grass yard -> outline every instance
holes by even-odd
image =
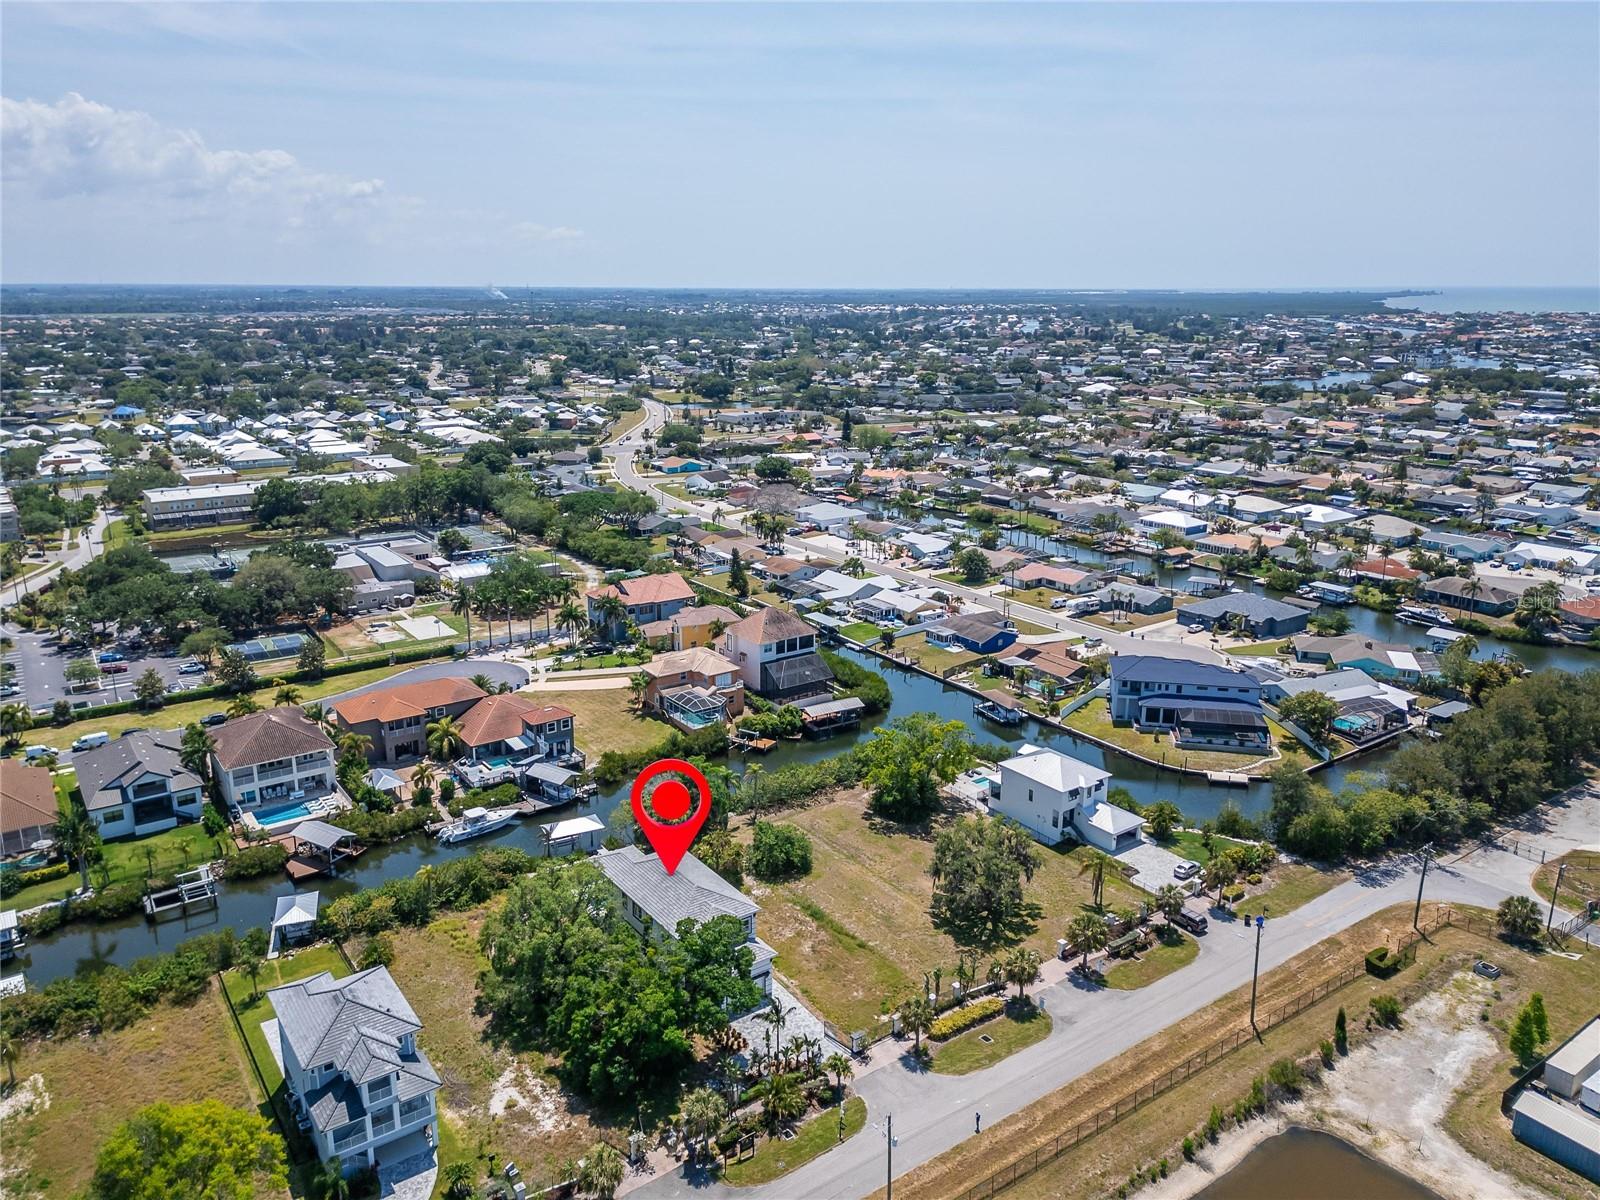
[[[1115,620],[1107,613],[1097,613],[1088,615],[1080,619],[1115,632],[1146,627],[1175,619],[1173,611],[1169,610],[1164,612],[1150,613],[1129,612],[1123,619]]]
[[[424,1026],[418,1040],[444,1081],[440,1095],[440,1162],[472,1161],[480,1178],[486,1166],[478,1151],[494,1151],[500,1163],[516,1161],[532,1193],[561,1179],[561,1166],[580,1157],[604,1135],[615,1145],[625,1144],[626,1130],[591,1117],[581,1103],[562,1089],[543,1054],[513,1052],[484,1039],[485,1017],[475,1011],[476,989],[472,982],[485,965],[476,942],[487,908],[439,918],[423,929],[403,928],[391,933],[396,955],[390,969]]]
[[[1016,618],[1013,614],[1011,619],[1019,636],[1025,635],[1034,636],[1056,634],[1060,631],[1032,622]],[[1072,645],[1080,642],[1084,639],[1077,637],[1063,638],[1058,644],[1063,645]]]
[[[1501,962],[1504,944],[1464,929],[1448,928],[1420,946],[1417,964],[1387,982],[1365,974],[1207,1067],[1001,1193],[1008,1200],[1072,1197],[1097,1200],[1114,1193],[1129,1174],[1168,1155],[1176,1164],[1178,1143],[1202,1124],[1213,1103],[1228,1107],[1274,1059],[1315,1053],[1319,1040],[1331,1036],[1334,1015],[1341,1005],[1351,1014],[1364,1014],[1373,994],[1419,992],[1426,977],[1443,984],[1457,969],[1469,968],[1475,952],[1486,950]],[[1166,1074],[1173,1064],[1225,1034],[1247,1026],[1251,986],[1247,978],[1242,986],[1054,1092],[905,1176],[897,1189],[924,1198],[956,1197],[1021,1155],[1047,1144],[1101,1107]],[[1402,933],[1411,923],[1411,905],[1397,905],[1352,926],[1261,976],[1261,1004],[1265,1010],[1344,970],[1370,948]],[[1360,1016],[1350,1022],[1353,1045],[1367,1039]],[[1490,1109],[1497,1119],[1502,1077],[1495,1074]],[[1550,1006],[1552,1031],[1571,1028],[1557,1012]],[[1593,959],[1569,967],[1594,975]],[[1501,1121],[1504,1143],[1514,1149],[1507,1122]],[[1437,906],[1424,905],[1425,920]]]
[[[539,690],[525,693],[541,703],[566,708],[574,713],[576,743],[592,760],[607,750],[630,751],[648,748],[658,744],[673,730],[669,724],[653,717],[643,717],[632,709],[630,693],[625,687],[591,690]]]
[[[869,644],[876,644],[884,629],[874,623],[863,621],[858,621],[843,627],[839,630],[840,634],[847,639],[858,643]]]
[[[1203,834],[1190,830],[1174,830],[1172,838],[1158,844],[1178,856],[1205,866],[1214,854],[1245,843],[1213,834],[1211,838],[1211,847],[1207,849]]]
[[[813,870],[806,878],[779,885],[751,884],[751,894],[762,906],[762,937],[776,948],[779,972],[827,1019],[844,1032],[876,1031],[880,1016],[922,981],[923,972],[954,965],[958,955],[951,939],[933,927],[927,914],[933,886],[927,872],[932,856],[932,836],[923,831],[908,831],[865,814],[859,799],[841,799],[814,808],[784,814],[783,821],[799,827],[813,840]],[[1083,853],[1042,849],[1040,867],[1027,887],[1027,896],[1042,908],[1042,919],[1027,944],[1046,957],[1091,893],[1089,876],[1078,873]],[[1136,903],[1143,894],[1116,874],[1106,875],[1105,902],[1111,907]]]
[[[1532,882],[1533,889],[1548,902],[1552,900],[1559,869],[1564,866],[1565,870],[1561,877],[1560,904],[1571,911],[1578,911],[1585,901],[1600,901],[1600,851],[1576,850],[1541,865],[1535,873]]]
[[[65,749],[84,732],[105,730],[114,737],[129,729],[148,728],[170,729],[186,726],[209,714],[226,710],[230,701],[227,697],[217,696],[207,699],[168,704],[155,710],[86,718],[60,727],[40,727],[28,732],[28,739],[60,749]],[[314,683],[296,684],[300,703],[309,703],[377,682],[422,664],[413,662],[393,665],[382,665],[329,677]],[[257,704],[264,708],[272,706],[276,686],[268,684],[251,693]]]
[[[1168,929],[1151,948],[1135,959],[1120,961],[1106,972],[1106,987],[1121,990],[1132,990],[1146,986],[1192,962],[1198,955],[1199,947],[1197,941],[1176,930]]]
[[[1287,639],[1282,640],[1259,642],[1233,646],[1226,646],[1222,648],[1225,653],[1238,656],[1274,656],[1285,650],[1289,643]]]
[[[1272,916],[1283,916],[1328,891],[1349,878],[1349,873],[1341,870],[1321,869],[1304,864],[1288,864],[1280,863],[1272,868],[1263,881],[1264,890],[1248,894],[1240,904],[1258,912],[1264,904]]]
[[[274,1011],[265,993],[275,987],[327,971],[340,978],[350,973],[343,959],[332,945],[321,945],[265,962],[254,985],[248,975],[236,968],[223,975],[224,986],[244,1030],[246,1041],[267,1084],[276,1095],[284,1079],[261,1028],[265,1022],[274,1019]]]
[[[985,1022],[947,1041],[934,1051],[931,1067],[935,1072],[957,1075],[966,1074],[989,1067],[1014,1053],[1043,1040],[1049,1034],[1052,1023],[1048,1014],[1032,1004],[1018,1012],[1014,1003],[1009,1003],[1002,1017]]]
[[[233,846],[227,839],[209,837],[198,822],[142,838],[115,841],[103,843],[103,864],[90,867],[90,883],[97,887],[179,872],[232,854]],[[70,895],[81,883],[80,873],[75,868],[62,878],[27,887],[6,900],[6,907],[20,911]]]
[[[720,1174],[721,1182],[737,1187],[758,1185],[777,1179],[854,1136],[864,1127],[867,1113],[866,1102],[857,1096],[846,1099],[843,1137],[840,1136],[837,1106],[824,1110],[801,1126],[793,1140],[767,1139],[761,1143],[754,1155],[740,1162],[729,1164]]]
[[[993,575],[988,575],[978,581],[970,581],[961,571],[953,570],[947,570],[932,574],[931,579],[959,586],[970,588],[982,588],[992,585],[1000,577]]]
[[[18,1200],[35,1200],[80,1194],[90,1180],[99,1146],[138,1109],[154,1102],[188,1103],[212,1098],[237,1108],[251,1108],[257,1100],[250,1073],[220,995],[212,988],[189,1005],[162,1005],[132,1026],[90,1038],[76,1037],[23,1044],[16,1064],[19,1097],[39,1087],[42,1095],[7,1118],[0,1133],[5,1147],[5,1194]]]
[[[1187,750],[1174,746],[1166,732],[1143,733],[1129,724],[1117,724],[1110,719],[1107,699],[1096,698],[1066,718],[1065,723],[1072,729],[1103,741],[1130,753],[1166,766],[1193,770],[1243,772],[1253,775],[1266,775],[1283,760],[1307,767],[1313,760],[1290,733],[1271,718],[1267,719],[1270,736],[1281,757],[1264,761],[1252,766],[1258,758],[1251,752],[1205,751]]]
[[[942,673],[953,668],[964,667],[980,661],[983,656],[967,651],[930,645],[924,632],[897,639],[894,648],[895,653],[903,655],[918,663],[923,669],[937,673]]]

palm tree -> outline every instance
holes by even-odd
[[[1068,938],[1074,948],[1082,952],[1082,968],[1086,970],[1088,957],[1090,953],[1103,947],[1108,939],[1107,931],[1103,920],[1091,913],[1084,912],[1074,918],[1068,929]]]
[[[1226,856],[1218,855],[1212,858],[1205,868],[1204,878],[1206,887],[1215,889],[1220,904],[1223,889],[1234,880],[1236,874],[1233,864]]]
[[[445,715],[426,727],[427,744],[431,755],[440,762],[449,762],[460,754],[464,746],[460,725],[454,718]]]
[[[924,994],[919,994],[913,996],[900,1006],[899,1013],[903,1029],[911,1031],[914,1036],[914,1055],[920,1056],[921,1051],[920,1040],[921,1036],[930,1029],[934,1018],[933,1006]]]
[[[843,1101],[844,1080],[853,1076],[853,1064],[848,1056],[839,1052],[834,1052],[824,1059],[821,1064],[822,1069],[835,1077],[835,1084],[836,1100]]]
[[[806,1112],[808,1103],[792,1075],[781,1074],[772,1076],[762,1097],[763,1117],[769,1129],[775,1131],[781,1126],[797,1119]]]
[[[650,676],[645,671],[638,671],[629,678],[629,689],[632,702],[635,708],[639,708],[642,704],[642,698],[650,682]]]
[[[466,623],[466,639],[469,650],[472,643],[471,616],[475,603],[475,595],[472,589],[464,586],[458,588],[456,595],[451,606],[451,611],[456,615],[462,616]]]
[[[1161,887],[1156,895],[1155,903],[1156,907],[1170,923],[1182,911],[1186,898],[1184,892],[1174,884],[1168,884]]]
[[[229,718],[238,718],[260,711],[260,706],[249,694],[239,694],[233,698],[226,711]]]
[[[577,636],[588,627],[588,618],[584,608],[570,600],[563,603],[556,615],[555,620],[556,627],[560,629],[575,641],[579,640]]]
[[[685,1134],[691,1148],[691,1162],[694,1161],[693,1147],[696,1142],[707,1142],[720,1128],[728,1112],[728,1105],[724,1098],[710,1087],[700,1087],[685,1096],[681,1109],[684,1122]]]
[[[487,674],[479,672],[470,677],[469,682],[487,694],[494,692],[494,683]]]
[[[344,734],[337,742],[340,758],[366,757],[370,752],[373,746],[373,739],[369,736],[353,732]]]
[[[327,1161],[317,1179],[317,1188],[324,1200],[348,1200],[351,1191],[349,1181],[345,1176],[341,1158],[336,1155]]]
[[[21,740],[21,735],[32,728],[32,715],[26,705],[21,703],[13,703],[0,707],[0,736],[7,745],[13,745]]]
[[[597,1200],[612,1200],[623,1179],[625,1168],[625,1161],[621,1153],[607,1143],[601,1142],[593,1146],[585,1157],[579,1176],[579,1188],[587,1195]]]
[[[302,691],[292,684],[283,683],[277,690],[274,696],[274,706],[281,707],[293,705],[299,701]]]
[[[7,1086],[8,1092],[16,1087],[15,1066],[20,1056],[20,1042],[10,1033],[0,1031],[0,1060],[6,1067],[8,1081]]]
[[[446,1195],[454,1200],[463,1200],[470,1195],[475,1174],[472,1164],[464,1161],[457,1161],[448,1164],[443,1168],[442,1175],[446,1188]]]
[[[596,598],[593,605],[594,615],[593,625],[604,636],[609,636],[610,630],[624,624],[628,618],[627,607],[619,596],[613,592]]]
[[[1103,852],[1092,847],[1086,849],[1086,855],[1080,866],[1079,875],[1091,874],[1092,896],[1093,907],[1103,910],[1103,896],[1105,875],[1108,864],[1113,860]]]
[[[338,732],[339,727],[331,709],[321,704],[311,704],[305,709],[306,715],[326,733],[333,735]]]
[[[1006,981],[1018,987],[1018,1000],[1024,999],[1026,986],[1037,978],[1041,961],[1040,956],[1036,951],[1023,947],[1016,947],[1009,952],[1004,962],[1003,970]]]
[[[89,864],[101,845],[98,827],[82,808],[74,803],[57,821],[54,827],[54,840],[64,856],[75,861],[79,871],[83,890],[89,889]]]

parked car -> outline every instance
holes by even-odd
[[[227,717],[226,713],[216,712],[207,715],[199,720],[199,724],[206,727],[213,727],[223,724],[227,721]]]
[[[177,669],[177,674],[184,675],[203,674],[206,670],[205,665],[198,661],[192,661],[181,664]]]
[[[103,664],[121,662],[126,658],[121,652],[115,651],[106,651],[100,653],[97,658],[98,662]]]
[[[1067,596],[1054,597],[1050,602],[1050,608],[1053,610],[1059,610],[1068,607],[1072,602],[1072,598]]]
[[[5,685],[0,687],[0,698],[7,698],[16,696],[21,694],[22,690],[18,685]]]
[[[1193,878],[1201,873],[1202,868],[1199,863],[1191,861],[1185,861],[1173,869],[1173,874],[1176,879],[1185,880]]]
[[[27,747],[24,752],[25,761],[31,762],[58,753],[54,748],[36,744]]]
[[[103,663],[100,668],[101,672],[107,674],[119,674],[128,672],[129,668],[127,663],[123,662],[111,662],[107,663]]]
[[[1173,919],[1174,923],[1193,934],[1204,934],[1208,927],[1208,917],[1191,903],[1179,911]]]

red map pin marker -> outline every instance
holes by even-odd
[[[637,821],[668,874],[673,874],[706,821],[711,809],[711,793],[704,775],[690,763],[677,759],[662,759],[653,763],[639,774],[631,788],[631,807]],[[681,778],[667,778],[658,783],[650,795],[650,807],[654,809],[654,816],[644,804],[646,784],[657,777],[668,773]],[[685,779],[692,783],[698,793],[699,802],[692,813],[693,799]]]

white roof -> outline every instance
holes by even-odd
[[[277,897],[273,922],[273,927],[310,923],[316,921],[320,902],[320,892],[313,891],[306,893],[298,893]]]
[[[1025,749],[1023,753],[1002,762],[1000,766],[1059,792],[1067,792],[1077,788],[1090,788],[1111,778],[1110,773],[1054,750],[1045,748]]]
[[[1091,826],[1103,830],[1114,837],[1139,829],[1143,823],[1142,819],[1129,811],[1104,801],[1097,801],[1086,818]]]

